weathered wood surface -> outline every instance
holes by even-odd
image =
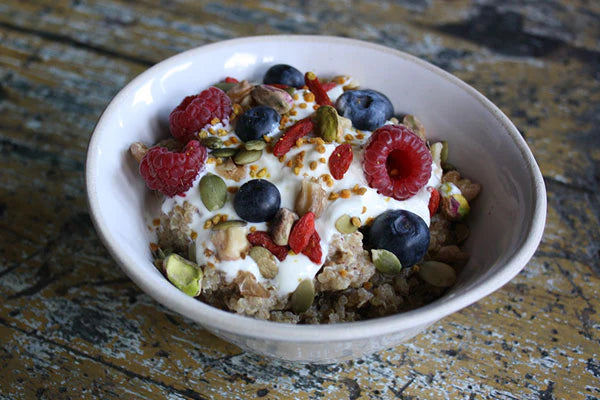
[[[353,398],[464,398],[523,399],[600,398],[600,262],[600,195],[600,2],[581,0],[515,0],[279,1],[218,2],[191,0],[165,1],[41,1],[4,0],[0,5],[0,347],[0,399],[61,398]],[[519,127],[538,160],[546,180],[549,204],[546,234],[534,258],[510,284],[480,302],[441,321],[409,343],[357,361],[335,365],[296,367],[264,360],[217,339],[189,321],[159,306],[127,279],[105,251],[92,228],[84,198],[83,167],[87,142],[99,115],[115,93],[134,76],[165,57],[202,44],[232,37],[268,33],[319,33],[354,37],[396,47],[431,61],[472,84],[503,109]]]

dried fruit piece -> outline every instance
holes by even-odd
[[[268,85],[258,85],[252,90],[251,95],[252,97],[258,104],[270,107],[277,111],[280,114],[285,114],[292,108],[293,102],[291,95],[287,92],[285,90]]]
[[[167,279],[180,290],[186,294],[193,297],[200,295],[202,288],[201,284],[202,284],[203,273],[201,268],[194,263],[174,253],[166,257],[163,262],[163,266]]]
[[[343,234],[350,234],[356,232],[359,228],[353,224],[351,220],[353,218],[348,215],[348,214],[344,214],[338,218],[335,223],[335,226],[338,231]]]
[[[263,231],[256,231],[247,235],[248,241],[254,246],[260,246],[264,247],[277,257],[281,261],[285,260],[287,256],[288,252],[288,246],[283,246],[277,245],[272,239],[267,232]]]
[[[371,252],[372,260],[377,270],[382,273],[392,275],[400,274],[402,267],[401,263],[395,254],[387,250],[383,249],[372,249]]]
[[[454,221],[459,221],[463,219],[470,211],[470,207],[465,197],[461,194],[452,194],[449,196],[442,198],[442,213],[447,220]]]
[[[312,212],[315,216],[315,218],[319,218],[327,206],[328,205],[327,198],[327,192],[322,188],[320,184],[309,179],[303,179],[301,186],[301,189],[296,198],[295,209],[299,216],[303,216],[308,212]]]
[[[275,244],[282,246],[287,246],[291,230],[294,223],[299,218],[297,214],[290,210],[286,208],[280,208],[275,216],[271,222],[270,232],[273,240]]]
[[[261,284],[257,282],[255,276],[251,272],[247,271],[239,271],[236,276],[232,282],[235,285],[237,285],[239,291],[242,296],[247,297],[258,297],[265,298],[269,297],[269,293]]]
[[[346,143],[340,145],[336,147],[329,158],[328,164],[331,174],[334,178],[338,180],[342,179],[345,173],[346,173],[352,162],[353,156],[352,148],[350,144]]]
[[[433,216],[437,211],[439,207],[440,201],[440,194],[438,190],[436,188],[432,187],[428,187],[427,189],[430,193],[430,197],[428,205],[429,213],[430,211],[430,216]]]
[[[405,115],[403,119],[402,124],[406,126],[414,133],[424,141],[426,141],[425,128],[421,121],[417,119],[414,115]]]
[[[256,161],[260,159],[263,153],[263,150],[252,150],[242,149],[235,154],[233,158],[234,163],[238,165],[244,165],[249,164]]]
[[[436,261],[426,261],[421,264],[418,271],[419,276],[426,282],[434,286],[443,288],[450,287],[456,283],[456,272],[450,265]]]
[[[263,247],[259,246],[255,246],[250,249],[249,254],[251,258],[255,261],[258,267],[261,274],[264,278],[271,279],[277,275],[278,269],[277,263],[275,262],[273,254]]]
[[[334,82],[326,82],[321,84],[324,91],[328,92],[330,90],[337,86],[338,85]]]
[[[307,245],[302,252],[302,254],[306,255],[311,261],[317,264],[321,264],[322,254],[322,249],[320,243],[320,237],[315,229],[311,236]]]
[[[326,105],[333,106],[333,104],[330,99],[327,93],[323,88],[317,76],[312,72],[307,72],[305,75],[305,84],[309,89],[315,96],[315,102],[322,106]]]
[[[287,153],[295,144],[297,140],[309,134],[313,130],[314,126],[311,118],[307,117],[297,122],[293,125],[287,129],[287,130],[279,140],[278,140],[273,149],[273,156],[280,157]]]
[[[236,260],[241,258],[242,253],[246,252],[250,246],[250,244],[246,236],[247,232],[247,228],[243,226],[230,226],[225,229],[214,230],[212,235],[211,240],[215,247],[217,252],[217,256],[221,261],[230,260]]]
[[[228,83],[239,83],[239,82],[236,78],[230,77],[229,76],[225,78],[225,82]]]
[[[292,294],[291,299],[291,306],[293,313],[300,314],[306,311],[310,308],[314,301],[315,293],[314,285],[311,279],[302,280],[296,289]]]
[[[314,223],[315,216],[312,212],[308,212],[297,221],[292,228],[289,239],[289,246],[296,254],[300,254],[308,244],[310,238],[315,230]]]
[[[207,174],[199,181],[199,188],[201,199],[208,211],[214,211],[223,207],[227,199],[227,187],[224,181],[219,176],[212,174]]]
[[[335,108],[331,106],[323,106],[318,108],[315,114],[315,134],[321,137],[324,141],[329,143],[338,140],[338,116],[337,112]]]

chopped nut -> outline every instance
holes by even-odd
[[[220,164],[215,167],[215,171],[221,176],[227,179],[233,180],[238,183],[241,180],[246,176],[246,168],[242,165],[238,165],[229,157],[226,162]]]
[[[433,257],[434,260],[446,263],[455,266],[463,266],[467,262],[469,258],[469,254],[462,251],[458,246],[454,245],[450,245],[446,246],[442,246],[439,250]]]
[[[411,130],[424,141],[426,140],[425,129],[424,125],[413,115],[406,115],[403,119],[402,124],[406,126]]]
[[[239,291],[242,296],[246,297],[250,296],[255,297],[260,297],[265,298],[269,297],[269,293],[261,284],[256,281],[256,279],[252,273],[248,271],[239,271],[234,279],[232,283],[237,286]]]
[[[214,231],[211,237],[211,240],[217,251],[217,256],[221,261],[226,260],[236,260],[241,258],[242,253],[244,253],[249,249],[250,245],[246,237],[248,228],[239,226],[233,226],[226,229]]]
[[[442,177],[442,183],[452,183],[456,185],[460,190],[465,199],[469,202],[475,199],[481,190],[481,186],[477,184],[466,178],[462,178],[460,173],[454,170],[446,172]]]
[[[230,98],[232,103],[238,103],[241,107],[245,109],[247,105],[242,101],[250,97],[250,94],[254,88],[254,86],[250,84],[247,80],[242,80],[244,81],[238,83],[226,92],[227,96]]]
[[[146,145],[140,142],[136,142],[130,145],[130,152],[134,158],[138,163],[140,163],[149,149]]]
[[[293,225],[295,221],[299,218],[297,214],[290,210],[286,208],[280,208],[271,223],[270,232],[271,236],[273,240],[277,245],[284,246],[288,244],[289,236]]]
[[[313,212],[316,218],[320,217],[320,216],[327,206],[327,194],[320,184],[308,179],[303,179],[301,186],[301,189],[296,199],[295,206],[295,210],[301,217],[308,212]]]

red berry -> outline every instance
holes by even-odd
[[[428,205],[429,212],[431,217],[436,213],[439,207],[440,199],[440,194],[438,190],[436,188],[432,187],[428,187],[427,189],[431,194],[430,199]]]
[[[313,130],[314,126],[311,117],[307,117],[297,122],[293,125],[287,129],[287,130],[277,142],[273,149],[273,155],[279,157],[287,153],[294,145],[298,139],[305,136]]]
[[[321,263],[322,254],[322,250],[320,244],[320,237],[315,229],[311,236],[307,245],[302,252],[302,254],[306,255],[311,261],[317,264]]]
[[[221,90],[215,87],[211,87],[194,96],[187,96],[183,100],[171,113],[169,117],[169,125],[171,134],[184,143],[194,138],[195,134],[211,122],[215,118],[222,120],[228,119],[232,111],[231,99]]]
[[[170,151],[164,147],[154,147],[149,150],[140,163],[139,170],[148,187],[153,190],[158,190],[169,197],[183,193],[191,187],[195,178],[204,166],[204,162],[207,156],[207,149],[196,140],[191,140],[181,152]]]
[[[327,93],[324,89],[317,76],[312,72],[307,72],[305,75],[305,83],[309,90],[314,94],[315,98],[315,102],[319,105],[325,105],[334,106],[330,99]]]
[[[378,190],[380,194],[400,200],[408,199],[418,192],[428,181],[430,177],[432,160],[430,152],[425,143],[407,127],[400,125],[384,125],[373,132],[366,145],[364,156],[363,169],[369,186]]]
[[[290,247],[296,254],[300,254],[307,246],[312,235],[315,231],[314,224],[315,217],[313,212],[308,212],[297,221],[292,228],[289,238],[288,243]]]
[[[336,147],[329,158],[328,163],[331,174],[334,178],[338,180],[342,179],[344,175],[347,171],[351,164],[353,158],[353,154],[351,145],[346,143],[347,144],[342,144]]]
[[[229,76],[225,78],[225,82],[228,83],[239,83],[239,82],[236,78],[230,77]]]
[[[283,246],[277,245],[272,239],[267,232],[263,231],[256,231],[247,235],[248,241],[254,246],[259,246],[263,247],[267,249],[281,261],[285,260],[288,254],[288,246]]]
[[[328,82],[326,83],[322,83],[322,88],[327,92],[337,86],[338,85],[334,82]]]

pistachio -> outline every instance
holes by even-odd
[[[327,206],[328,205],[327,196],[327,192],[322,188],[320,184],[308,179],[304,179],[301,185],[301,189],[296,198],[295,206],[295,210],[298,215],[302,216],[310,211],[315,214],[315,218],[319,218]]]
[[[255,246],[250,249],[249,254],[251,258],[255,261],[258,266],[259,270],[261,274],[264,278],[270,279],[274,278],[277,274],[278,268],[275,258],[271,252],[265,248],[260,246]]]
[[[246,168],[243,166],[239,166],[235,164],[231,158],[228,158],[224,163],[219,164],[215,167],[215,171],[221,176],[227,179],[230,179],[238,182],[246,176]]]
[[[277,245],[284,246],[288,245],[289,236],[293,225],[295,221],[299,218],[297,214],[290,210],[286,208],[280,208],[271,222],[270,231],[271,236],[273,240]]]
[[[194,263],[174,253],[166,257],[163,263],[165,273],[169,281],[180,290],[189,296],[196,297],[201,293],[202,286],[201,286],[203,275],[202,269]]]
[[[319,136],[326,142],[332,142],[337,140],[338,136],[338,115],[336,110],[333,106],[326,105],[318,108],[315,114],[315,133]]]
[[[387,250],[383,249],[372,249],[371,252],[372,260],[377,270],[382,273],[392,275],[400,274],[402,267],[401,263],[395,254]]]
[[[297,314],[300,314],[308,310],[311,306],[314,300],[315,292],[313,281],[310,279],[306,279],[301,281],[297,288],[292,294],[291,299],[291,303],[292,311]]]
[[[226,93],[229,98],[234,105],[236,103],[244,105],[241,103],[247,102],[246,98],[250,98],[250,92],[254,89],[254,85],[250,84],[247,80],[242,80],[244,81],[234,84]]]
[[[199,183],[199,189],[201,200],[208,211],[214,211],[223,207],[227,199],[227,187],[223,179],[216,175],[208,173],[202,177]]]
[[[257,140],[251,140],[244,143],[244,148],[247,150],[263,150],[265,149],[267,144],[264,140],[260,139],[255,139]]]
[[[293,103],[293,99],[289,93],[282,89],[267,85],[258,85],[252,90],[251,95],[256,103],[273,108],[280,114],[284,114],[291,110]]]
[[[403,119],[402,124],[406,126],[410,129],[418,136],[424,141],[426,140],[425,129],[424,125],[413,115],[405,115]]]
[[[236,83],[228,82],[220,82],[213,85],[213,86],[218,88],[226,92],[231,89],[236,85]]]
[[[136,142],[130,145],[130,152],[131,154],[138,163],[140,163],[149,149],[146,145],[140,142]]]
[[[447,220],[454,221],[459,221],[463,219],[470,211],[470,207],[465,197],[461,194],[452,194],[446,197],[442,197],[442,213]]]
[[[245,253],[250,246],[250,244],[247,239],[247,230],[245,226],[236,225],[225,228],[213,229],[211,240],[215,247],[217,252],[217,256],[221,261],[230,260],[236,260],[241,258],[242,253]],[[216,228],[222,224],[217,224]],[[230,223],[235,221],[226,221]]]
[[[222,221],[217,223],[217,224],[212,227],[212,230],[225,230],[234,227],[243,227],[247,226],[247,222],[242,220],[229,220],[225,221]]]
[[[219,149],[223,147],[224,145],[223,141],[218,137],[214,136],[209,136],[211,137],[203,138],[200,140],[201,144],[210,149],[213,150]]]
[[[434,286],[443,288],[452,286],[456,281],[456,272],[450,265],[436,261],[425,261],[419,266],[418,275],[426,282]]]
[[[261,158],[263,151],[261,150],[250,150],[242,149],[237,152],[233,157],[234,164],[241,165],[249,164],[256,161]]]
[[[232,156],[236,154],[237,150],[238,149],[232,148],[221,148],[211,151],[211,155],[218,158],[227,158]]]
[[[348,214],[344,214],[338,218],[335,223],[335,226],[338,231],[343,234],[348,234],[353,233],[358,230],[358,227],[353,224],[352,221],[352,216],[351,218]]]

